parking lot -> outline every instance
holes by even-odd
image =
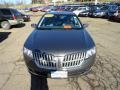
[[[88,31],[92,36],[95,41],[97,48],[97,54],[96,61],[91,71],[88,75],[77,77],[65,79],[47,79],[48,82],[45,84],[48,84],[49,90],[120,90],[120,41],[120,23],[112,22],[108,21],[105,19],[96,18],[80,17],[82,23],[87,23],[89,24],[88,29]],[[34,17],[32,16],[30,22],[26,22],[23,24],[19,26],[13,26],[11,30],[6,30],[0,29],[0,90],[29,90],[30,88],[30,75],[28,72],[24,62],[22,54],[22,50],[24,42],[28,36],[33,30],[33,28],[31,28],[31,24],[34,23],[38,22],[40,16]],[[40,83],[44,83],[44,81],[42,82]]]

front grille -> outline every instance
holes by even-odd
[[[56,69],[56,61],[54,60],[54,56],[49,54],[38,52],[40,51],[37,51],[33,53],[33,57],[37,66],[41,68],[50,69]]]
[[[78,53],[70,54],[65,56],[62,64],[62,67],[65,68],[73,67],[80,66],[81,62],[85,59],[86,53],[84,52],[80,52],[82,53]]]
[[[62,58],[62,61],[60,57],[56,57],[50,54],[42,53],[39,51],[37,51],[33,53],[33,57],[37,66],[40,68],[51,69],[57,69],[55,70],[60,69],[58,70],[63,69],[65,69],[75,67],[80,66],[81,62],[85,59],[86,53],[85,52],[75,53],[70,54],[66,55]],[[58,59],[55,59],[56,58]]]

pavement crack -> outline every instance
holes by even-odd
[[[12,72],[10,72],[8,77],[6,81],[4,83],[0,88],[0,90],[2,90],[7,83],[10,79],[12,75],[13,72],[14,72],[16,65],[15,65],[12,71]]]
[[[71,90],[81,90],[81,88],[78,82],[78,77],[74,77],[72,78],[68,78],[68,82],[71,86]]]

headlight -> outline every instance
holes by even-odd
[[[24,47],[23,49],[23,53],[32,58],[33,58],[33,56],[32,51]]]
[[[96,53],[96,48],[94,47],[90,49],[86,52],[86,58],[88,58]]]
[[[101,14],[105,14],[105,12],[101,12]]]
[[[24,17],[26,18],[28,16],[25,15]]]

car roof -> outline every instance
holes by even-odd
[[[75,15],[73,12],[61,11],[52,11],[50,12],[45,13],[48,14],[64,14]]]
[[[0,8],[0,10],[16,10],[13,8]]]

